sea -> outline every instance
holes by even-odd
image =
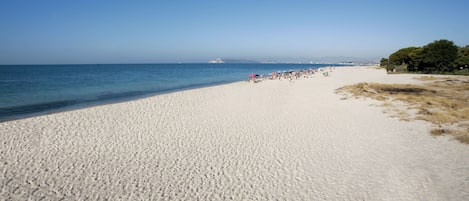
[[[262,64],[256,63],[250,64],[226,63],[220,64],[196,63],[194,64],[122,64],[68,65],[0,65],[0,122],[64,111],[105,104],[132,100],[164,93],[229,83],[246,80],[250,74],[268,74],[274,71],[282,71],[306,69],[310,68],[314,69],[334,65],[328,64]]]

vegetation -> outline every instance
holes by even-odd
[[[423,120],[431,123],[436,126],[431,132],[432,135],[452,135],[461,142],[469,144],[469,95],[469,77],[465,76],[421,76],[415,79],[421,80],[424,84],[414,85],[367,83],[361,83],[348,86],[338,89],[339,92],[345,92],[351,94],[356,97],[368,97],[384,102],[383,105],[387,108],[386,112],[405,121],[416,120]],[[380,62],[381,67],[385,67],[388,72],[407,73],[442,74],[453,75],[469,75],[469,45],[462,47],[458,47],[451,40],[441,39],[430,43],[422,47],[409,47],[400,49],[392,54],[387,58],[382,58]]]
[[[363,83],[347,86],[338,89],[339,92],[345,92],[351,94],[356,97],[367,97],[382,101],[385,101],[383,105],[387,107],[387,112],[394,116],[407,121],[414,119],[427,121],[435,125],[435,129],[431,130],[432,135],[441,135],[448,134],[452,135],[461,142],[469,144],[469,107],[467,103],[469,99],[469,78],[465,76],[438,77],[428,76],[423,76],[416,78],[424,82],[424,85],[394,84]]]
[[[440,40],[428,44],[423,47],[411,47],[403,48],[393,53],[387,58],[382,58],[380,64],[387,69],[388,72],[402,72],[429,73],[469,75],[469,45],[462,47],[458,47],[451,41],[444,39]]]
[[[465,67],[467,69],[469,66],[469,45],[467,45],[467,46],[459,48],[458,51],[458,55],[456,61],[456,65],[461,67]]]

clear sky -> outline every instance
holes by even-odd
[[[104,1],[98,0],[0,0],[0,64],[114,63],[195,62],[205,62],[216,57],[233,59],[276,60],[302,58],[314,58],[344,56],[350,57],[373,58],[387,57],[398,49],[411,46],[422,46],[439,39],[449,39],[459,46],[469,45],[469,0],[443,0],[439,1],[427,0],[336,0],[306,1],[288,0],[281,1],[265,0],[152,0],[123,1],[115,0]]]

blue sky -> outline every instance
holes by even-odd
[[[421,46],[440,39],[452,40],[459,46],[469,45],[469,24],[467,20],[469,1],[461,0],[431,1],[403,0],[373,1],[358,0],[286,1],[249,1],[239,0],[227,1],[221,0],[215,1],[195,0],[191,1],[175,0],[134,1],[64,0],[51,1],[47,0],[0,0],[0,64],[112,63],[197,62],[205,62],[216,57],[236,59],[271,60],[287,60],[345,56],[349,57],[372,58],[386,57],[398,49],[411,46]]]

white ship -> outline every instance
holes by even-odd
[[[209,63],[225,63],[223,59],[219,58],[215,58],[217,59],[213,59],[208,62]]]

